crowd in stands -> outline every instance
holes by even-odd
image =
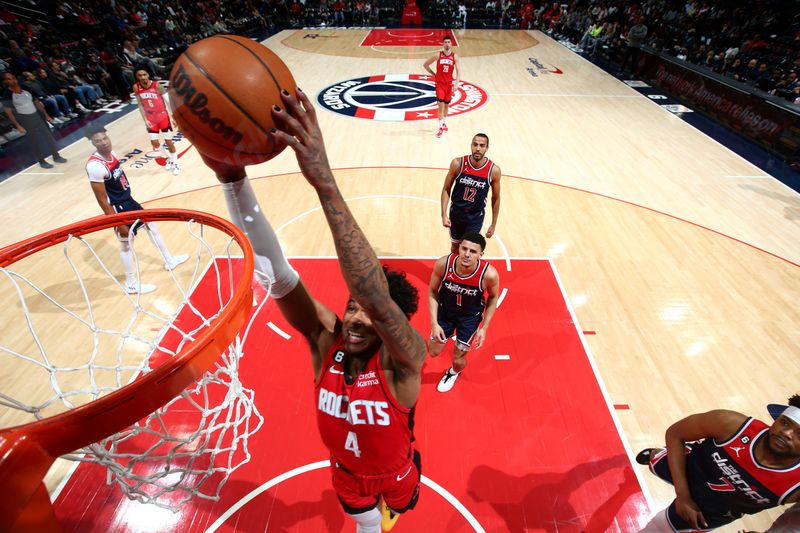
[[[134,66],[144,66],[154,80],[164,78],[173,61],[192,42],[215,33],[267,30],[281,14],[276,8],[277,2],[212,0],[193,2],[133,0],[73,0],[56,2],[53,12],[47,13],[30,9],[21,17],[6,7],[0,8],[0,72],[11,72],[17,79],[20,86],[44,104],[51,127],[58,127],[110,101],[130,102]],[[0,129],[0,143],[20,136],[6,122]],[[8,89],[4,86],[6,107],[11,99]]]
[[[561,15],[554,25],[535,18],[534,24],[578,45],[587,52],[624,50],[630,43],[631,31],[638,23],[647,27],[642,44],[800,105],[800,84],[797,77],[800,72],[800,16],[795,3],[776,0],[724,0],[686,1],[646,0],[640,3],[615,1],[596,2],[578,1],[562,8]]]
[[[433,11],[441,21],[457,26],[538,29],[571,42],[590,54],[601,53],[616,62],[625,61],[629,49],[647,46],[793,102],[800,97],[798,78],[800,71],[800,13],[795,2],[776,0],[652,0],[633,1],[613,0],[574,0],[568,3],[527,0],[436,0]]]
[[[135,65],[144,65],[155,80],[165,76],[174,59],[193,41],[219,32],[268,33],[278,27],[375,25],[399,20],[403,0],[200,0],[196,2],[136,0],[63,0],[55,3],[52,12],[19,17],[5,7],[0,8],[0,72],[13,72],[21,85],[44,103],[55,127],[112,100],[129,101]],[[570,3],[527,0],[417,0],[427,20],[434,25],[539,29],[570,41],[587,53],[602,53],[613,60],[629,62],[629,52],[643,44],[780,97],[800,104],[800,15],[792,7],[797,4],[780,0],[645,0],[574,0]],[[9,133],[8,124],[0,134]]]

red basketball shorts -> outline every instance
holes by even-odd
[[[155,133],[172,131],[172,126],[168,115],[165,114],[161,117],[157,117],[154,123],[153,119],[148,118],[151,122],[152,127],[148,128],[148,133]]]
[[[453,97],[453,82],[447,83],[436,83],[436,97],[437,101],[443,102],[449,104]]]
[[[381,495],[389,507],[398,512],[403,512],[414,507],[418,498],[421,475],[421,465],[419,453],[415,451],[413,460],[396,472],[380,476],[361,476],[350,473],[340,466],[333,459],[331,468],[332,476],[332,483],[342,506],[347,513],[358,514],[375,507]]]

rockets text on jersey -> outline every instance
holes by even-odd
[[[163,97],[159,92],[155,82],[151,82],[150,86],[146,88],[141,87],[137,82],[134,86],[134,90],[141,100],[143,109],[148,121],[155,123],[163,121],[168,114]]]
[[[390,392],[380,362],[380,349],[370,358],[358,376],[350,384],[345,378],[345,357],[343,337],[338,336],[326,357],[316,387],[316,408],[318,425],[323,442],[329,450],[333,459],[349,471],[361,475],[377,475],[395,470],[407,464],[411,455],[413,434],[413,410],[401,406]]]

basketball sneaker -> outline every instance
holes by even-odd
[[[663,451],[663,448],[648,448],[639,452],[636,457],[636,463],[643,465],[649,465],[651,458],[655,455]]]
[[[440,127],[436,135],[437,138],[441,138],[443,134],[445,131],[444,127]]]
[[[170,160],[165,156],[165,160],[166,158],[167,160],[165,164],[165,168],[167,171],[171,171],[173,168],[173,162]]]
[[[448,132],[449,130],[449,129],[446,124],[447,123],[443,123],[441,128],[444,132]]]
[[[172,270],[189,259],[189,254],[180,254],[182,255],[173,256],[165,262],[164,266],[165,270]]]
[[[448,368],[443,376],[437,385],[437,391],[444,393],[450,391],[453,387],[460,373],[453,373],[452,368]]]
[[[151,284],[147,284],[137,283],[126,283],[124,289],[127,294],[145,294],[150,293],[156,290],[156,286]]]
[[[175,176],[179,175],[181,170],[179,165],[176,161],[172,166],[172,174]]]
[[[382,499],[381,501],[380,508],[382,517],[381,520],[381,527],[382,531],[390,531],[394,526],[398,519],[400,515],[398,513],[394,513]]]

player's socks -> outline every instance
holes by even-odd
[[[172,256],[163,240],[155,223],[149,222],[146,227],[148,235],[151,241],[160,252],[165,261],[165,269],[170,270],[188,259],[188,255],[185,254],[174,257]],[[173,267],[169,268],[170,263],[174,265]],[[184,260],[177,261],[182,258]]]
[[[394,513],[382,499],[381,504],[381,527],[382,531],[388,531],[392,529],[397,521],[400,515],[398,513]]]

